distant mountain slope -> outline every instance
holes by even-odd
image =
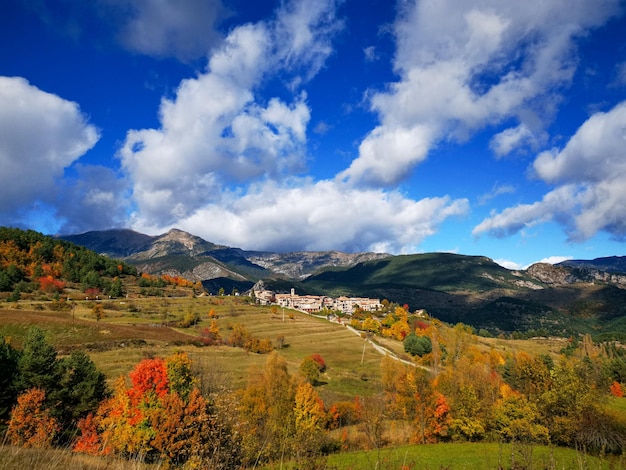
[[[424,308],[432,315],[451,323],[461,322],[496,333],[533,330],[547,334],[567,335],[580,331],[601,333],[613,331],[626,332],[626,277],[615,275],[589,277],[589,272],[576,268],[537,263],[524,271],[510,271],[498,265],[487,257],[443,253],[398,256],[363,263],[351,268],[330,270],[305,279],[302,284],[307,289],[326,292],[330,295],[346,294],[389,299],[400,304],[407,303],[411,310]]]
[[[612,273],[619,273],[626,274],[626,256],[613,256],[609,257],[603,257],[590,260],[569,260],[559,263],[560,266],[576,267],[592,269]]]
[[[370,252],[358,253],[347,253],[336,251],[308,252],[300,252],[280,253],[247,251],[243,254],[249,261],[266,268],[277,274],[285,276],[289,278],[301,280],[306,278],[311,275],[320,271],[337,267],[351,267],[363,262],[391,257],[391,255],[383,253],[374,253]]]
[[[113,229],[104,231],[92,231],[81,234],[73,235],[62,235],[58,237],[112,258],[123,259],[141,250],[152,242],[156,238],[127,229]]]
[[[529,285],[539,288],[543,287],[540,283],[520,272],[511,271],[482,256],[469,256],[446,253],[430,253],[424,254],[394,256],[383,259],[364,262],[348,269],[328,270],[304,280],[303,284],[333,290],[384,288],[399,288],[406,287],[417,289],[450,292],[470,291],[475,292],[489,292],[495,289],[517,289]]]

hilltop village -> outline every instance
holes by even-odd
[[[379,299],[375,299],[355,297],[347,297],[343,296],[336,298],[325,296],[305,295],[301,296],[296,294],[292,287],[290,294],[282,294],[267,290],[253,291],[258,304],[265,305],[277,304],[282,307],[291,308],[310,313],[316,313],[326,310],[330,310],[339,311],[345,314],[352,314],[357,305],[361,310],[368,312],[372,312],[380,310],[382,306]]]

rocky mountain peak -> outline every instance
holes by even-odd
[[[548,285],[557,286],[564,286],[576,282],[576,278],[572,275],[571,271],[565,268],[547,263],[535,263],[526,270],[527,274],[535,279]]]

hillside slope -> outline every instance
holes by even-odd
[[[385,298],[401,304],[407,303],[412,310],[424,308],[432,315],[451,323],[461,322],[496,333],[534,330],[538,333],[566,335],[578,332],[626,332],[626,278],[615,275],[608,276],[592,275],[586,269],[537,264],[524,271],[512,271],[505,269],[486,257],[439,253],[397,256],[363,263],[348,269],[336,269],[318,274],[303,281],[304,288],[313,291],[323,291],[331,295],[352,295]]]

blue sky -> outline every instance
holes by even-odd
[[[0,0],[0,223],[55,234],[124,227],[155,235],[176,227],[217,243],[249,249],[281,251],[318,250],[379,251],[397,254],[442,251],[489,256],[506,267],[517,268],[536,262],[624,255],[626,216],[626,2],[617,0],[524,0],[356,1],[306,0],[249,2],[242,0]]]

